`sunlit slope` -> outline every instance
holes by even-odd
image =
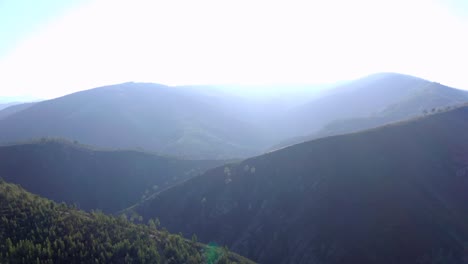
[[[163,226],[167,227],[171,232],[196,233],[201,241],[215,241],[228,245],[230,249],[262,263],[466,263],[468,234],[468,106],[410,121],[379,128],[359,133],[330,137],[299,144],[235,164],[214,169],[166,191],[132,209],[145,217],[159,217]]]

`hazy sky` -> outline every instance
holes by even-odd
[[[440,0],[320,0],[135,0],[0,0],[0,95],[28,95],[51,97],[103,85],[129,81],[147,81],[168,84],[192,84],[237,83],[254,84],[277,83],[322,83],[354,78],[381,71],[399,72],[418,76],[459,88],[468,89],[468,0]]]

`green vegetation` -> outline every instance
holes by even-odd
[[[19,186],[7,183],[0,179],[0,253],[0,263],[137,263],[208,263],[212,264],[243,263],[251,263],[250,261],[230,253],[224,248],[212,246],[205,246],[194,241],[187,240],[180,236],[157,230],[155,226],[135,225],[122,217],[118,218],[105,215],[99,212],[86,213],[64,204],[58,204],[27,192]]]
[[[0,176],[54,202],[35,196],[12,184],[0,182],[0,263],[206,263],[210,264],[245,263],[249,261],[229,252],[225,246],[261,263],[393,264],[398,263],[437,264],[466,264],[468,258],[468,107],[451,107],[468,101],[468,93],[415,77],[382,72],[314,94],[307,91],[263,98],[237,97],[206,86],[174,87],[145,83],[127,83],[97,88],[34,104],[10,107],[0,112]],[[227,165],[220,159],[252,156],[262,153],[267,147],[289,138],[311,133],[315,134],[286,142],[282,147],[302,141],[303,143]],[[185,160],[164,155],[193,158]],[[115,218],[103,213],[121,214]],[[198,160],[207,157],[218,160]]]

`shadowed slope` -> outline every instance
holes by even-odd
[[[4,179],[14,183],[20,184],[32,192],[59,202],[75,203],[84,210],[100,209],[106,212],[115,212],[125,208],[137,202],[144,196],[148,196],[152,193],[194,176],[208,169],[221,165],[222,161],[208,161],[183,160],[134,151],[107,151],[93,149],[70,142],[44,139],[43,141],[0,147],[0,174]]]
[[[220,247],[206,246],[195,241],[189,241],[177,235],[172,235],[164,231],[157,230],[155,226],[150,226],[132,224],[124,218],[116,218],[105,215],[99,212],[86,213],[67,206],[63,204],[58,204],[27,192],[19,186],[7,183],[0,179],[0,210],[1,214],[0,223],[0,263],[7,263],[172,263],[253,263]]]
[[[160,217],[162,225],[173,232],[196,233],[201,241],[215,241],[227,245],[233,250],[261,263],[466,263],[468,239],[468,152],[468,107],[462,107],[454,110],[410,121],[358,133],[320,139],[296,145],[235,164],[210,170],[204,174],[159,194],[133,209],[145,217]]]

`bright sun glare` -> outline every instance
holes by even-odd
[[[468,54],[467,21],[441,2],[433,0],[351,1],[315,1],[297,0],[287,1],[263,0],[253,1],[187,0],[153,1],[148,0],[126,1],[97,0],[80,6],[42,27],[0,60],[2,95],[25,94],[43,97],[52,97],[102,85],[130,81],[147,81],[174,85],[183,84],[258,84],[281,83],[321,83],[354,78],[380,71],[394,71],[418,76],[463,89],[468,89],[468,80],[464,71],[468,66]]]

